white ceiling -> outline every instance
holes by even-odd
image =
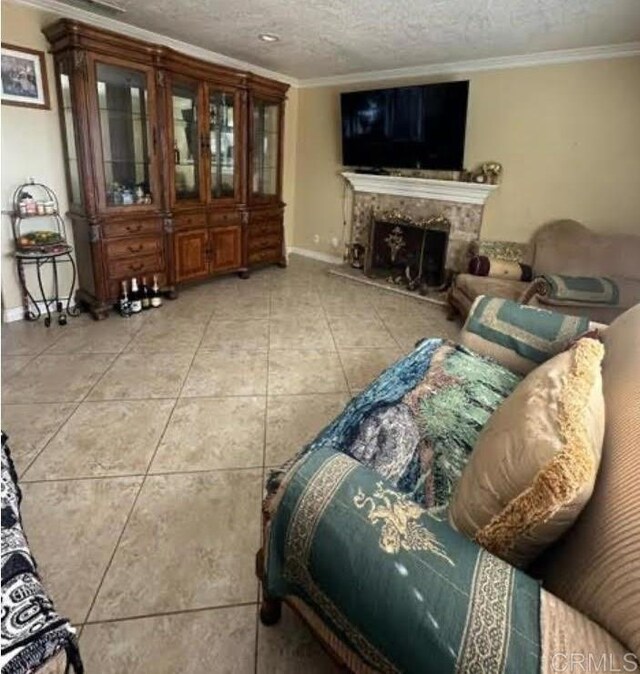
[[[625,43],[640,40],[640,0],[178,0],[114,0],[128,11],[113,18],[301,80],[365,72],[535,53]],[[282,41],[272,44],[260,42],[258,33],[276,33]],[[70,4],[79,5],[78,0],[68,0]]]

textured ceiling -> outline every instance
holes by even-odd
[[[640,40],[640,0],[225,0],[117,0],[127,11],[116,19],[300,79],[322,77],[389,69],[629,42]],[[256,36],[265,32],[278,34],[282,40],[274,44],[262,43]]]

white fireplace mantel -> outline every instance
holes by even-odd
[[[347,172],[342,172],[342,176],[352,185],[355,192],[365,192],[417,198],[431,199],[451,202],[484,205],[489,195],[499,186],[479,183],[382,175]]]

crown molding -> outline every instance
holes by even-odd
[[[530,54],[508,56],[408,67],[299,80],[298,87],[303,88],[311,88],[362,83],[415,77],[445,75],[456,75],[484,71],[550,65],[584,61],[631,57],[640,55],[640,41],[620,44],[541,52]]]
[[[365,192],[417,198],[431,199],[450,202],[483,205],[489,196],[499,186],[492,184],[406,177],[397,176],[342,172],[342,176],[351,184],[355,192]]]
[[[266,69],[254,64],[237,59],[203,48],[142,28],[99,14],[95,13],[55,0],[10,0],[15,4],[32,7],[58,14],[62,18],[68,18],[80,21],[102,29],[109,30],[134,38],[168,47],[185,54],[209,62],[251,72],[257,75],[287,83],[292,86],[298,86],[300,81],[287,75]]]

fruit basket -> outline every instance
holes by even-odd
[[[42,253],[54,252],[58,249],[62,249],[66,247],[66,242],[60,232],[51,230],[39,230],[37,231],[27,232],[20,235],[16,242],[16,249],[31,252],[44,252]]]

